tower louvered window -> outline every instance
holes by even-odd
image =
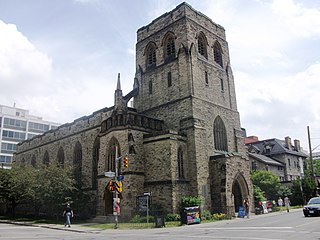
[[[203,33],[200,33],[198,37],[198,53],[206,58],[207,58],[207,49],[206,45],[207,46],[205,37]]]
[[[173,36],[169,36],[167,40],[166,49],[166,53],[168,54],[166,54],[168,57],[173,55],[174,57],[175,53],[175,45]]]
[[[214,122],[214,146],[216,150],[223,151],[228,151],[227,139],[227,135],[225,126],[220,116],[217,116]]]
[[[147,61],[146,63],[147,67],[148,68],[156,65],[156,49],[155,44],[152,43],[148,45],[146,53]]]

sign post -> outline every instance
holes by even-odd
[[[146,204],[147,206],[146,205],[147,209],[146,207],[147,221],[147,225],[149,222],[149,198],[151,194],[150,192],[146,192],[148,193],[144,193],[144,196],[148,197],[146,199]]]

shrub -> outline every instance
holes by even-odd
[[[201,202],[201,198],[199,196],[193,197],[195,196],[186,196],[181,198],[180,207],[182,208],[196,206],[200,206],[202,201]]]
[[[212,215],[213,219],[218,220],[223,220],[230,219],[232,218],[228,215],[223,213],[216,213]]]
[[[181,219],[180,215],[178,214],[169,213],[168,215],[167,213],[165,220],[168,221],[180,221]]]
[[[204,220],[212,220],[213,218],[212,214],[207,210],[202,210],[201,213],[201,219]]]

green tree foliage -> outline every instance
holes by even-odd
[[[40,210],[50,215],[54,215],[61,212],[62,206],[66,198],[70,197],[75,190],[74,183],[72,176],[72,170],[69,166],[63,168],[56,163],[52,163],[48,166],[43,166],[38,168],[34,168],[30,166],[24,166],[14,165],[11,170],[5,170],[1,169],[0,174],[0,199],[7,204],[7,209],[11,209],[14,215],[16,206],[22,203],[34,208],[34,213],[37,214]]]
[[[202,201],[201,202],[201,198],[198,196],[185,196],[181,198],[180,206],[181,208],[188,207],[196,206],[200,206]]]
[[[255,185],[253,185],[253,189],[254,197],[255,202],[261,202],[267,200],[265,197],[265,193],[261,190],[259,186]]]
[[[257,171],[252,172],[251,177],[254,185],[259,187],[265,194],[265,197],[268,199],[276,199],[278,191],[280,187],[280,184],[278,176],[277,176],[273,173],[269,171],[261,170]]]

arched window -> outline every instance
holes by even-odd
[[[121,156],[120,148],[119,146],[119,142],[114,138],[112,138],[109,143],[109,145],[107,155],[107,159],[105,169],[107,171],[111,171],[115,172],[115,158]],[[121,163],[119,160],[118,170],[120,169],[120,165]],[[118,153],[116,157],[116,148],[118,149]]]
[[[99,158],[100,144],[100,139],[97,137],[95,140],[93,147],[93,151],[92,166],[92,187],[93,189],[97,189],[97,185],[98,167]]]
[[[224,151],[228,151],[227,140],[227,135],[225,126],[220,116],[217,116],[214,122],[214,130],[213,128],[214,134],[214,146],[216,150]]]
[[[205,35],[201,32],[198,36],[198,53],[206,58],[207,58],[207,43]]]
[[[32,167],[36,168],[37,166],[36,159],[35,155],[33,155],[31,161],[31,163]]]
[[[216,42],[214,45],[214,61],[220,65],[222,67],[223,67],[222,54],[222,49],[219,43],[220,42]]]
[[[180,179],[184,179],[184,175],[183,160],[184,162],[183,155],[183,151],[181,147],[179,147],[178,152],[178,178]]]
[[[154,67],[156,64],[156,45],[153,43],[149,43],[146,48],[146,67],[149,68]]]
[[[60,147],[58,151],[57,157],[57,161],[59,165],[59,166],[63,167],[64,165],[65,158],[64,151],[62,147]]]
[[[73,158],[74,176],[77,183],[81,183],[82,177],[82,147],[79,141],[75,144],[75,145],[73,153]]]
[[[49,164],[49,155],[48,151],[46,151],[43,158],[43,164],[46,166],[50,165]]]
[[[165,37],[164,38],[163,44],[164,50],[164,55],[165,61],[167,60],[171,60],[175,58],[175,52],[176,54],[175,47],[175,38],[173,34],[174,33],[167,33]]]

